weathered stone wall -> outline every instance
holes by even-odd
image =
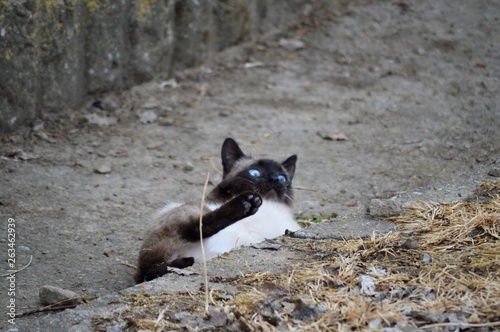
[[[152,79],[156,73],[168,73],[173,69],[180,69],[200,64],[223,48],[248,40],[271,29],[277,29],[290,22],[308,1],[265,0],[36,0],[0,0],[0,133],[9,132],[43,112],[80,107],[88,95],[125,88]]]

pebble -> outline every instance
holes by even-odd
[[[283,38],[279,40],[279,46],[289,51],[293,51],[302,49],[305,45],[303,41],[291,39],[285,39]]]
[[[392,200],[372,199],[369,205],[368,210],[370,216],[374,218],[385,218],[402,214],[402,209],[400,205],[397,201]]]
[[[189,162],[186,162],[182,164],[174,164],[174,168],[181,170],[185,172],[189,172],[194,170],[194,168],[193,164]]]
[[[139,114],[138,113],[139,121],[139,122],[143,124],[147,124],[156,122],[158,117],[157,116],[155,112],[151,111],[146,111]]]
[[[40,301],[42,305],[50,305],[54,304],[63,305],[69,305],[78,304],[81,298],[79,295],[72,291],[48,285],[44,285],[39,291],[39,295]]]
[[[312,319],[316,318],[317,316],[326,312],[326,309],[325,309],[314,304],[310,304],[305,301],[301,299],[298,299],[295,304],[296,304],[295,309],[290,315],[293,319],[303,320]]]
[[[112,170],[111,165],[108,164],[104,164],[99,166],[94,169],[94,172],[100,174],[109,174],[111,171]]]
[[[488,171],[488,175],[495,177],[500,177],[500,163],[495,163]]]

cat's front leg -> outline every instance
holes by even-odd
[[[246,192],[237,196],[213,211],[207,213],[202,217],[203,225],[202,232],[204,238],[212,236],[223,229],[240,220],[250,216],[256,213],[262,204],[262,198],[259,194],[252,192]],[[189,223],[193,226],[186,230],[184,234],[186,239],[197,240],[200,236],[198,224],[200,220],[193,220]]]

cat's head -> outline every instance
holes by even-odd
[[[221,153],[223,169],[223,181],[214,189],[214,193],[221,199],[228,199],[240,193],[247,191],[252,191],[260,194],[263,198],[282,202],[291,206],[293,202],[293,198],[292,181],[295,171],[297,156],[293,155],[284,161],[280,163],[270,159],[255,159],[244,154],[236,142],[232,138],[227,138],[223,144]]]

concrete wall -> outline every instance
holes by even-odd
[[[173,69],[181,69],[202,63],[221,49],[253,38],[272,29],[282,28],[300,14],[303,6],[312,1],[261,0],[5,0],[0,0],[0,133],[7,133],[24,123],[28,123],[36,114],[69,108],[80,107],[88,95],[126,88],[151,79],[159,72],[168,73]]]

